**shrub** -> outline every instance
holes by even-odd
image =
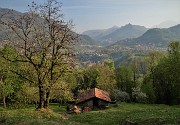
[[[132,96],[132,100],[135,102],[142,103],[146,103],[147,101],[147,95],[145,93],[141,92],[140,88],[138,87],[134,88],[133,89]]]
[[[116,89],[113,91],[112,99],[113,98],[115,100],[123,102],[130,102],[130,97],[128,93],[127,92]]]

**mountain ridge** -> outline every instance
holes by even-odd
[[[168,28],[178,25],[176,24],[180,24],[180,21],[176,21],[168,20],[166,21],[165,21],[153,26],[152,28],[162,28],[160,29],[164,28]]]
[[[153,28],[148,30],[141,36],[137,38],[121,40],[117,42],[112,45],[109,46],[125,45],[137,45],[139,44],[148,46],[149,45],[153,45],[159,47],[166,47],[168,46],[168,42],[172,41],[173,40],[180,40],[180,24],[177,25],[169,28],[162,28],[164,29],[157,28]]]
[[[112,44],[120,40],[122,40],[128,38],[135,38],[140,36],[148,30],[146,27],[137,25],[133,25],[129,23],[130,24],[124,25],[126,26],[117,27],[117,26],[109,28],[110,29],[96,30],[92,30],[83,32],[83,34],[89,35],[90,36],[94,39],[98,41],[100,45],[105,46]],[[104,35],[101,35],[102,34]]]
[[[87,35],[91,37],[96,40],[99,40],[103,37],[111,33],[119,28],[118,26],[113,26],[113,27],[105,29],[101,29],[89,30],[85,31],[81,34],[86,35]]]
[[[9,20],[7,19],[15,19],[19,17],[17,16],[20,16],[24,14],[28,14],[26,13],[22,13],[18,11],[6,8],[0,8],[0,17],[4,16],[3,17],[3,19]],[[79,41],[76,45],[82,45],[80,44],[85,45],[97,45],[97,42],[93,39],[86,35],[83,35],[79,34],[78,42]],[[9,38],[7,37],[12,35],[13,35],[10,31],[6,29],[6,27],[1,24],[0,25],[0,39],[4,40]],[[77,34],[76,32],[75,34]],[[8,33],[8,36],[7,35]]]

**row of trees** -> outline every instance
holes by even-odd
[[[72,77],[74,77],[74,81],[71,83],[75,83],[73,90],[74,95],[77,95],[78,92],[92,88],[97,87],[107,91],[110,93],[112,99],[116,100],[125,101],[143,102],[150,103],[154,103],[175,104],[179,104],[180,100],[180,60],[179,61],[180,55],[180,41],[174,41],[169,44],[168,51],[167,53],[163,53],[155,51],[149,52],[148,55],[140,57],[134,57],[129,64],[119,66],[115,68],[113,61],[106,61],[102,64],[95,64],[82,69],[77,69]]]
[[[132,59],[131,63],[125,66],[119,66],[115,69],[113,61],[106,61],[102,64],[94,64],[90,66],[72,69],[71,72],[64,72],[58,80],[51,87],[51,92],[48,98],[52,101],[60,102],[64,102],[72,100],[81,92],[96,87],[105,90],[109,92],[113,100],[130,102],[131,101],[135,102],[152,103],[179,104],[180,98],[180,76],[179,78],[180,70],[180,60],[179,62],[180,54],[180,41],[175,41],[170,44],[168,49],[168,53],[164,54],[157,52],[150,52],[147,56],[143,57],[139,57]],[[10,104],[14,104],[14,106],[19,106],[31,103],[37,104],[40,100],[38,85],[39,84],[31,82],[38,77],[33,73],[33,68],[23,62],[10,61],[3,57],[8,55],[8,59],[14,58],[17,53],[17,51],[12,47],[8,45],[1,50],[0,62],[1,64],[0,73],[0,98],[6,108],[6,101],[10,102]]]

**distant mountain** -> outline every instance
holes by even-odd
[[[145,45],[152,45],[158,47],[167,47],[168,43],[169,42],[173,40],[180,40],[180,24],[177,25],[169,28],[166,28],[162,29],[156,28],[150,29],[141,36],[137,38],[132,39],[128,39],[119,41],[112,45],[112,46],[123,45],[140,45],[138,44]]]
[[[102,40],[100,39],[107,35],[111,33],[119,28],[118,26],[114,26],[112,27],[107,29],[103,29],[91,30],[86,31],[81,34],[86,35],[87,35],[91,37],[96,40]]]
[[[152,27],[153,28],[169,28],[178,24],[180,24],[180,21],[173,21],[169,20],[167,21],[166,21]]]
[[[4,8],[0,8],[0,19],[2,16],[4,20],[13,19],[15,19],[19,16],[23,14],[23,13],[10,9]],[[0,39],[8,39],[6,38],[10,36],[7,35],[11,35],[13,34],[9,32],[11,31],[8,31],[4,25],[0,24]]]
[[[18,11],[6,8],[0,8],[0,16],[4,15],[5,14],[6,14],[5,17],[12,18],[16,18],[18,16],[24,14],[20,12],[18,12]],[[11,15],[7,13],[11,12]],[[7,15],[9,16],[6,16]]]
[[[10,19],[15,19],[19,16],[24,15],[22,14],[26,14],[28,13],[23,13],[13,10],[13,11],[10,9],[4,8],[0,8],[0,18],[3,14],[3,18],[7,20]],[[78,42],[77,46],[78,45],[97,45],[97,42],[90,37],[86,35],[79,35]],[[12,37],[13,34],[8,30],[7,29],[5,26],[0,24],[0,38],[1,40],[6,39],[10,37]]]
[[[89,36],[87,35],[79,35],[79,37],[78,44],[83,45],[97,45],[98,44],[97,41],[96,41]]]
[[[148,29],[143,26],[128,24],[124,26],[123,26],[111,33],[107,35],[102,38],[102,41],[107,42],[107,44],[111,44],[117,42],[117,41],[129,38],[129,39],[132,38],[136,38],[140,36],[148,30]]]
[[[83,32],[83,34],[89,35],[90,36],[96,40],[98,40],[99,44],[103,46],[106,46],[114,43],[120,40],[121,40],[129,38],[136,38],[140,36],[148,30],[148,29],[143,26],[128,24],[127,25],[120,27],[115,26],[111,28],[103,30],[92,30]]]

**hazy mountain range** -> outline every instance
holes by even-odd
[[[87,35],[91,37],[96,40],[99,40],[106,36],[106,35],[110,34],[120,28],[118,26],[114,26],[112,27],[107,29],[103,29],[91,30],[86,31],[81,34]]]
[[[121,40],[110,46],[124,45],[128,46],[139,45],[143,45],[150,46],[148,45],[159,47],[167,47],[168,43],[169,42],[173,40],[180,40],[180,24],[177,25],[169,28],[162,28],[164,29],[157,28],[153,28],[148,30],[141,36],[137,38],[131,39],[127,39]]]
[[[134,45],[141,44],[148,45],[152,44],[156,46],[167,46],[167,43],[172,40],[180,40],[180,24],[169,28],[155,28],[149,29],[143,26],[128,24],[126,25],[121,27],[115,26],[112,27],[107,29],[97,30],[92,30],[86,31],[81,34],[79,34],[79,41],[78,45],[97,45],[106,46],[123,45],[121,44],[129,46],[130,45]],[[9,31],[2,25],[0,25],[0,39],[5,39],[7,38],[6,34],[7,34],[11,35]],[[18,18],[16,17],[23,14],[27,14],[16,11],[12,11],[14,12],[10,15],[8,16],[4,16],[8,19],[9,18]],[[8,12],[11,9],[6,9],[0,8],[0,16]],[[169,23],[170,25],[169,21],[160,25],[168,26]],[[172,23],[171,23],[172,26],[174,24]],[[176,21],[175,25],[177,23]]]
[[[176,21],[168,20],[169,21],[162,22],[159,24],[152,27],[153,28],[169,28],[176,25],[180,24],[180,21]]]
[[[122,40],[128,38],[136,38],[140,36],[148,30],[148,29],[143,26],[128,24],[127,25],[120,27],[115,26],[111,28],[107,29],[99,30],[91,30],[83,32],[82,34],[88,35],[94,39],[97,40],[100,45],[104,46],[112,44],[120,40]]]

